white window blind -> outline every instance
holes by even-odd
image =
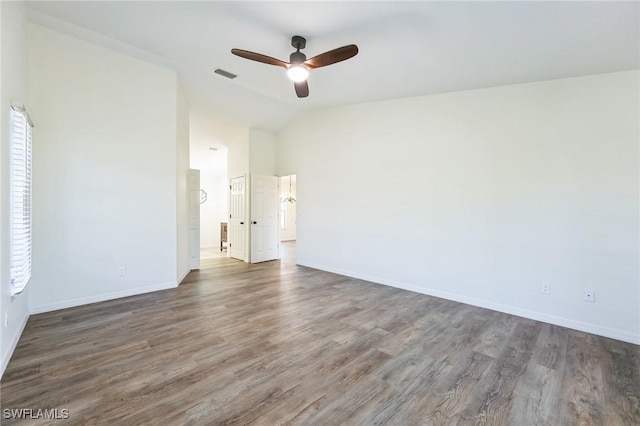
[[[31,259],[32,251],[31,228],[32,170],[32,126],[26,112],[23,108],[12,108],[10,123],[10,234],[11,241],[10,250],[11,294],[16,294],[22,292],[31,276]]]

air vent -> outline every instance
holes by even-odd
[[[215,73],[230,79],[233,79],[237,77],[237,75],[221,69],[217,69],[213,71]]]

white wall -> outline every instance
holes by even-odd
[[[228,178],[230,179],[241,176],[249,172],[249,135],[247,130],[246,132],[240,135],[229,144],[228,153]]]
[[[9,285],[10,281],[9,241],[9,178],[9,121],[11,100],[28,105],[27,36],[27,20],[24,2],[0,2],[1,48],[2,53],[0,99],[1,103],[0,114],[0,192],[1,196],[0,229],[0,297],[0,377],[4,371],[29,316],[29,294],[33,285],[29,283],[22,294],[11,297]],[[37,127],[34,131],[34,139],[41,136]]]
[[[274,133],[252,128],[249,131],[249,169],[251,173],[266,175],[276,175],[276,137]]]
[[[181,85],[177,83],[176,102],[176,115],[177,119],[176,128],[176,172],[177,189],[176,210],[177,223],[176,227],[177,255],[177,281],[179,284],[190,271],[189,260],[190,255],[189,250],[189,199],[188,182],[189,164],[190,160],[189,155],[189,108],[188,101]]]
[[[228,174],[229,178],[241,176],[247,173],[254,173],[266,175],[276,175],[276,136],[274,133],[252,128],[249,128],[246,133],[241,135],[230,143],[228,153]]]
[[[278,161],[280,175],[296,173],[300,183],[298,213],[298,263],[499,310],[633,342],[640,343],[639,216],[639,71],[630,71],[310,111],[279,134]],[[584,288],[595,289],[595,304],[582,301]],[[541,294],[540,287],[544,282],[551,284],[551,295]]]
[[[183,168],[184,150],[177,147],[177,134],[181,144],[184,138],[183,117],[178,128],[177,76],[175,72],[35,25],[30,25],[29,75],[32,107],[40,129],[34,143],[34,263],[31,300],[32,313],[176,286],[177,268],[178,160]],[[118,266],[126,266],[126,276],[118,276]]]

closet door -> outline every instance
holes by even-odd
[[[276,176],[270,176],[251,174],[251,183],[251,263],[263,262],[279,258],[279,178]]]

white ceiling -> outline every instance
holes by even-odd
[[[226,177],[228,169],[227,166],[227,157],[228,151],[226,147],[222,147],[216,148],[203,143],[199,144],[191,144],[190,149],[190,168],[200,170],[202,178],[206,175],[211,176]]]
[[[304,2],[294,2],[86,1],[64,2],[29,2],[30,17],[35,22],[176,69],[187,91],[192,111],[191,123],[193,140],[207,146],[226,144],[242,129],[253,127],[276,131],[302,111],[307,109],[414,96],[639,68],[640,32],[638,2]],[[229,52],[233,47],[254,51],[285,60],[293,50],[289,42],[292,34],[307,37],[307,58],[350,43],[358,44],[360,52],[354,59],[313,71],[309,79],[310,97],[298,99],[284,69],[238,58]],[[234,81],[211,73],[217,67],[239,75]]]

